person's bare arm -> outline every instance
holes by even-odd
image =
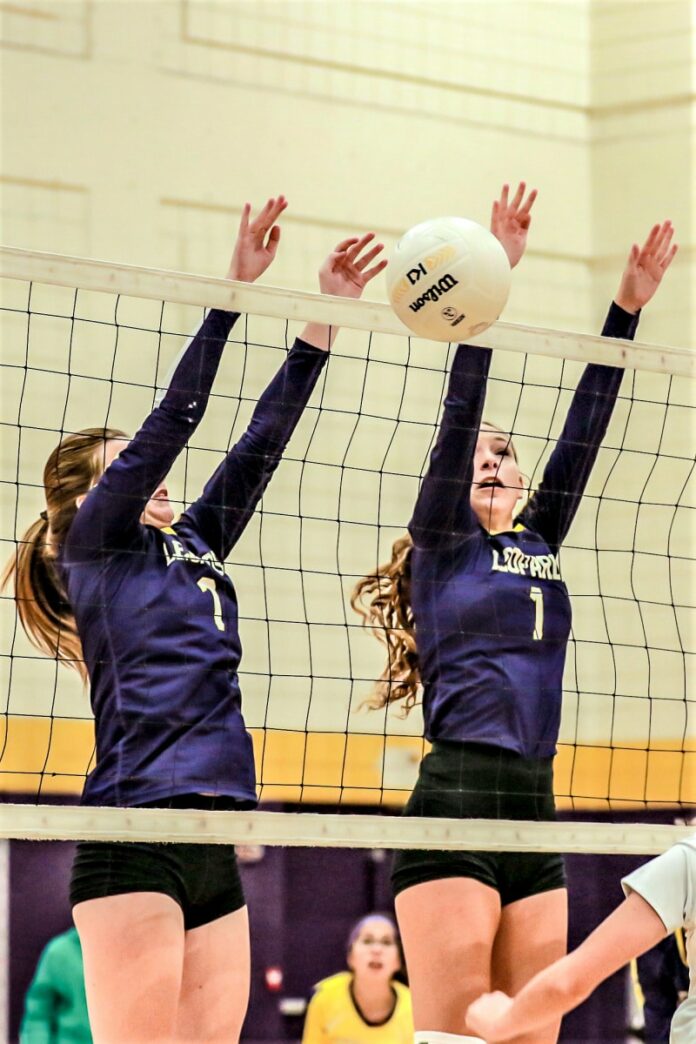
[[[648,950],[668,933],[656,911],[635,891],[572,953],[559,960],[537,975],[513,999],[500,992],[481,995],[467,1010],[467,1030],[478,1034],[491,1044],[508,1040],[521,1034],[540,1030],[585,1000],[599,984],[632,959]]]

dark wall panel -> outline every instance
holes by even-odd
[[[250,912],[252,936],[252,967],[250,1004],[244,1037],[256,1041],[298,1040],[302,1019],[281,1014],[278,1008],[279,997],[307,997],[316,981],[344,967],[346,936],[353,921],[371,910],[389,912],[393,909],[389,885],[390,853],[355,850],[266,848],[261,861],[241,866]],[[10,846],[10,1008],[12,1040],[16,1040],[24,993],[33,973],[41,949],[49,939],[65,929],[71,922],[67,898],[69,872],[74,848],[72,844],[13,841]],[[567,859],[570,899],[570,946],[575,946],[623,899],[618,879],[645,860],[635,857],[572,856]],[[564,1021],[561,1039],[564,1044],[623,1044],[626,1021],[625,976],[619,972]],[[264,975],[268,967],[280,967],[285,978],[280,993],[269,992]],[[670,822],[669,812],[650,818]]]

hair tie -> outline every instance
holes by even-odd
[[[48,522],[48,516],[47,512],[44,510],[40,512],[40,517],[44,522]]]

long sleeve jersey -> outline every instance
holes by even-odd
[[[409,528],[414,542],[411,593],[421,676],[426,737],[431,740],[478,742],[509,749],[529,758],[545,758],[554,755],[560,723],[564,661],[571,623],[571,604],[561,574],[558,552],[572,522],[613,411],[623,372],[620,368],[588,364],[577,388],[561,435],[547,464],[540,485],[510,532],[490,533],[481,527],[470,505],[473,459],[482,415],[491,350],[460,345],[454,359],[440,429]],[[602,335],[633,338],[638,319],[612,304]]]
[[[211,310],[177,366],[166,395],[92,489],[77,512],[59,556],[61,575],[74,613],[89,674],[96,727],[96,762],[83,791],[83,803],[132,806],[187,793],[226,795],[249,807],[256,802],[253,749],[242,718],[238,670],[242,653],[235,589],[222,564],[250,519],[300,417],[328,355],[298,339],[257,404],[248,428],[214,473],[200,497],[171,528],[159,529],[140,523],[142,510],[201,421],[224,347],[236,315]]]

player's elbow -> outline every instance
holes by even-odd
[[[557,1001],[564,1012],[570,1010],[588,997],[596,985],[596,981],[589,968],[578,967],[570,958],[566,958],[556,978]]]

